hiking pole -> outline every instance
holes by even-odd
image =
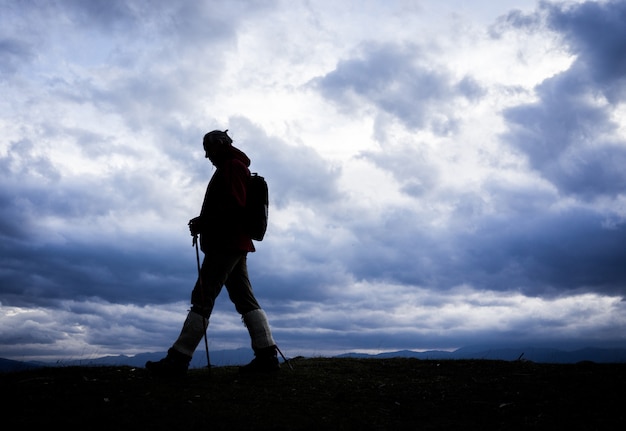
[[[201,271],[199,255],[198,242],[198,238],[196,233],[193,238],[193,246],[195,246],[196,256],[198,275],[198,279],[201,296],[203,298],[204,293],[203,291]],[[207,333],[208,323],[208,319],[203,316],[204,336],[205,349],[206,353],[207,363],[207,367],[211,372],[211,366],[208,347]]]
[[[276,344],[276,349],[280,354],[283,359],[287,364],[292,371],[293,369],[293,368],[291,364],[282,352],[278,347]]]

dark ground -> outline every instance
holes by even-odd
[[[462,430],[621,430],[626,429],[626,364],[541,364],[519,361],[460,360],[374,359],[297,358],[291,361],[293,371],[284,364],[281,371],[271,376],[240,377],[235,366],[191,370],[183,381],[152,378],[145,369],[125,367],[56,367],[0,374],[3,429],[149,430],[401,430]]]

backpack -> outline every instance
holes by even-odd
[[[256,173],[252,173],[248,180],[245,211],[245,224],[247,232],[253,240],[262,241],[266,232],[268,223],[269,192],[267,183],[264,178]]]

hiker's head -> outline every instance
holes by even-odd
[[[215,130],[205,134],[203,141],[203,145],[205,152],[205,157],[210,159],[213,164],[215,164],[223,159],[229,152],[229,150],[233,141],[227,134],[227,130],[223,131]]]

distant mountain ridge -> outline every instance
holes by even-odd
[[[518,360],[525,360],[540,363],[576,363],[586,361],[601,363],[621,363],[626,362],[626,349],[620,349],[586,348],[570,351],[549,348],[527,347],[512,348],[484,347],[465,347],[451,352],[434,350],[432,351],[418,352],[407,350],[392,352],[387,352],[374,355],[355,353],[347,353],[337,356],[341,357],[382,358],[401,357],[408,357],[426,360],[449,359],[482,359],[511,361]]]
[[[626,349],[618,348],[585,348],[569,351],[549,348],[527,347],[513,347],[507,348],[480,346],[459,348],[453,352],[435,350],[422,352],[407,350],[370,354],[351,352],[333,356],[337,358],[366,358],[381,359],[399,357],[405,357],[426,360],[444,360],[477,359],[510,361],[525,360],[540,363],[577,363],[585,361],[600,363],[626,363]],[[166,355],[166,352],[152,352],[128,356],[123,355],[113,356],[107,356],[96,358],[49,362],[24,362],[0,358],[0,372],[10,372],[41,367],[68,366],[120,366],[143,367],[148,360],[157,361]],[[212,366],[234,366],[246,364],[253,358],[253,352],[248,348],[208,352]],[[194,368],[203,368],[207,366],[206,351],[199,350],[195,353],[190,366]]]
[[[40,363],[20,361],[10,360],[11,359],[0,358],[0,372],[8,372],[19,371],[41,367]]]

